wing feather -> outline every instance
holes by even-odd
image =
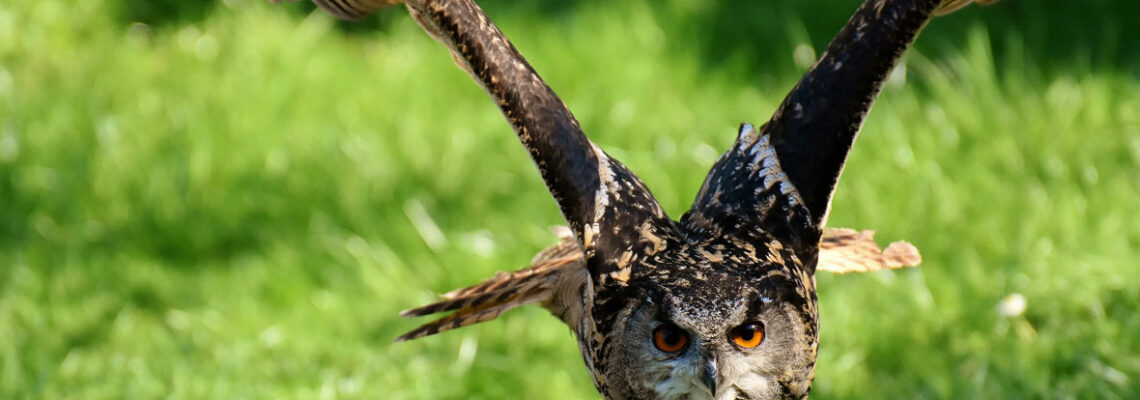
[[[565,294],[567,288],[576,289],[581,283],[579,278],[585,269],[584,257],[576,240],[572,237],[566,236],[558,243],[540,252],[529,267],[510,273],[501,273],[481,283],[449,292],[441,296],[443,300],[400,312],[403,317],[416,317],[449,311],[453,313],[427,323],[397,338],[396,341],[405,341],[493,319],[510,309],[529,304],[540,303],[553,313],[563,319],[569,314],[575,313],[581,302],[580,294],[577,302],[567,301]]]
[[[917,266],[922,260],[918,249],[913,245],[904,241],[897,241],[889,244],[885,250],[879,248],[874,239],[874,232],[869,230],[859,231],[841,228],[835,229],[830,228],[825,230],[820,246],[819,260],[817,270],[821,270],[841,274],[856,272],[868,272],[886,269],[891,269]]]

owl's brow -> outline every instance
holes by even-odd
[[[770,304],[780,299],[778,294],[771,294],[756,292],[751,294],[745,310],[745,315],[749,317],[755,317],[760,315],[767,309],[771,307]]]

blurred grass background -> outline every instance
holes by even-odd
[[[534,252],[555,240],[546,228],[562,221],[533,167],[493,104],[398,7],[359,25],[336,22],[302,4],[271,5],[255,0],[188,2],[172,0],[0,1],[0,399],[132,399],[136,398],[301,399],[364,398],[412,399],[597,398],[569,330],[540,309],[516,310],[497,321],[408,343],[392,344],[391,339],[421,322],[399,319],[396,312],[432,299],[436,294],[525,264]],[[822,339],[815,398],[1137,398],[1140,394],[1140,48],[1140,4],[1128,1],[1008,0],[991,7],[974,7],[931,23],[869,117],[836,196],[830,225],[878,229],[880,242],[907,238],[922,250],[926,261],[919,269],[854,276],[819,275]],[[858,3],[854,0],[756,1],[487,1],[484,7],[573,109],[590,137],[641,175],[674,218],[687,208],[713,159],[730,145],[740,121],[762,123]],[[1027,299],[1024,314],[1002,315],[996,305],[1012,293]]]

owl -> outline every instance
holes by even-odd
[[[865,117],[892,67],[933,15],[952,11],[970,0],[866,0],[764,125],[740,124],[734,145],[714,163],[691,208],[676,220],[668,216],[641,180],[622,164],[586,138],[572,113],[472,0],[406,0],[406,6],[425,31],[448,47],[457,63],[491,95],[529,153],[566,220],[560,242],[538,254],[528,268],[498,275],[477,285],[449,292],[438,302],[402,312],[410,317],[453,311],[398,338],[397,342],[493,319],[516,306],[538,303],[571,327],[597,390],[607,399],[779,399],[808,397],[812,385],[818,345],[819,320],[814,275],[818,269],[846,272],[914,265],[920,261],[916,248],[900,241],[880,251],[869,232],[824,228],[832,196],[849,151]],[[358,18],[394,0],[314,0],[320,7],[342,18]]]

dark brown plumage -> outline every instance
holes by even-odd
[[[613,399],[748,398],[752,399],[805,398],[811,390],[818,343],[818,313],[814,275],[819,269],[849,272],[913,265],[920,259],[911,245],[897,242],[881,252],[869,232],[824,229],[834,189],[856,136],[890,70],[935,12],[950,12],[969,0],[867,0],[835,37],[821,57],[763,126],[741,125],[734,145],[713,165],[690,210],[675,221],[666,215],[649,190],[630,170],[588,140],[571,112],[472,0],[408,0],[406,6],[425,31],[448,47],[457,63],[491,95],[529,153],[570,227],[560,243],[540,253],[528,268],[445,294],[441,301],[403,312],[404,317],[455,311],[396,339],[408,340],[492,319],[511,308],[535,302],[543,305],[571,327],[599,393]],[[386,0],[313,0],[340,18],[357,18],[394,1]],[[734,333],[743,331],[762,341],[732,340]]]

